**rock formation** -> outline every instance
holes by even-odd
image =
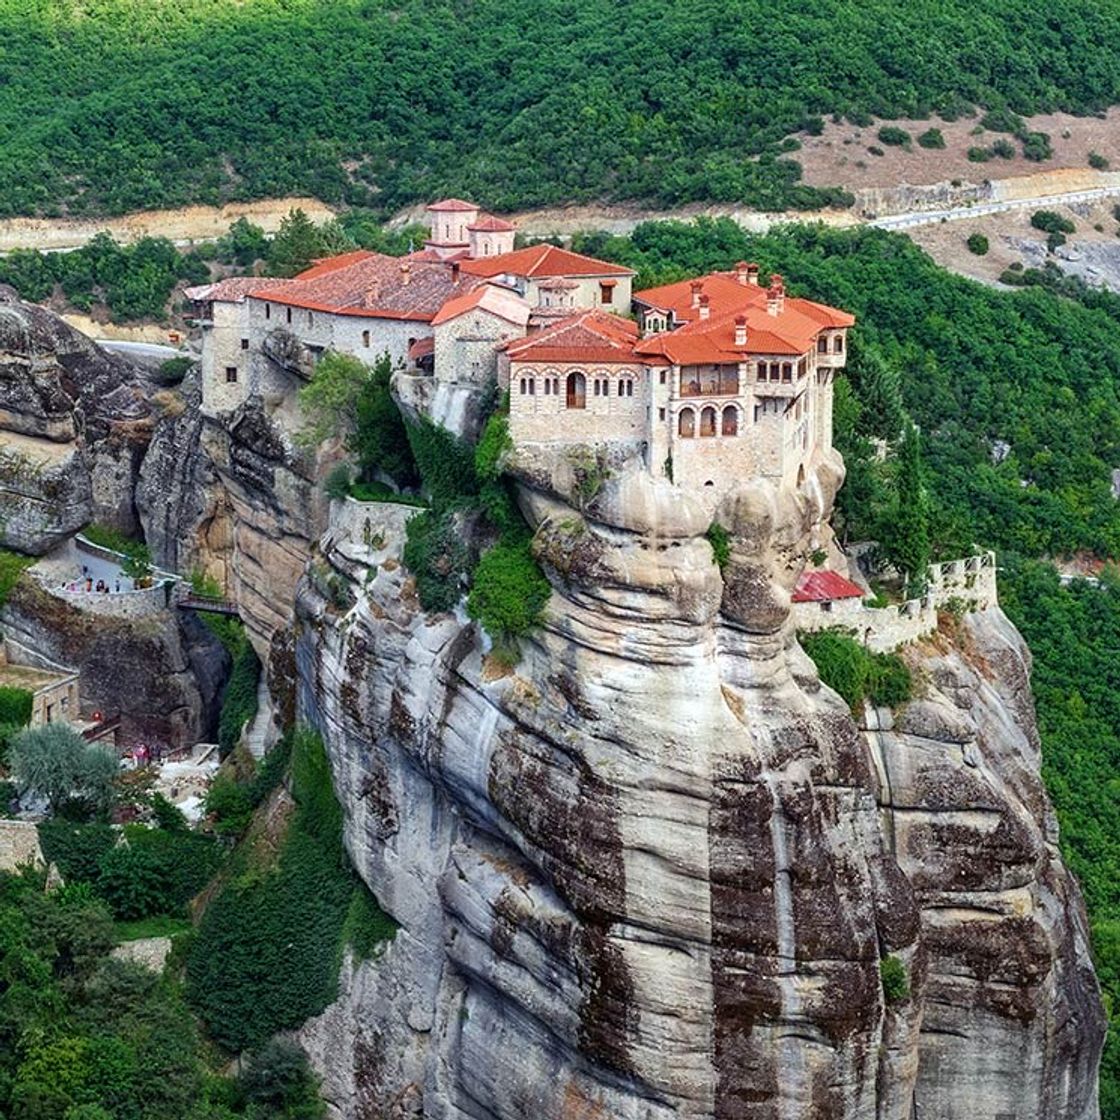
[[[12,288],[0,287],[0,544],[41,555],[92,520],[131,534],[138,530],[133,501],[135,481],[152,427],[147,390],[137,371],[107,352],[45,309],[21,302]]]
[[[898,715],[872,712],[867,732],[819,678],[788,625],[789,594],[843,472],[830,461],[801,493],[748,484],[727,498],[719,518],[732,532],[732,557],[721,573],[704,534],[708,519],[668,484],[623,469],[585,506],[560,464],[519,464],[522,500],[554,589],[546,622],[510,673],[488,662],[484,637],[456,615],[424,616],[400,559],[399,525],[323,540],[323,558],[348,593],[324,596],[321,577],[300,584],[296,649],[300,713],[325,733],[354,865],[402,928],[380,959],[347,971],[340,1000],[302,1032],[338,1117],[605,1118],[939,1118],[1092,1120],[1103,1022],[1079,892],[1057,855],[1054,819],[1041,784],[1026,649],[998,608],[966,617],[957,633],[909,650],[924,687]],[[886,959],[907,978],[903,994],[881,980]]]

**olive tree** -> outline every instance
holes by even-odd
[[[95,810],[107,809],[114,799],[116,779],[119,773],[119,761],[113,752],[100,745],[87,743],[72,726],[62,723],[54,723],[26,729],[15,736],[9,749],[9,760],[13,778],[21,795],[32,792],[46,798],[54,811],[69,799],[82,801]]]

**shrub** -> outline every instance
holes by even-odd
[[[1013,159],[1016,154],[1016,150],[1013,144],[1007,139],[1001,138],[993,142],[991,146],[991,151],[992,155],[1006,160]]]
[[[207,815],[213,817],[215,830],[221,835],[240,835],[248,826],[254,808],[247,788],[225,773],[216,776],[207,792],[205,806]]]
[[[984,147],[974,146],[968,149],[967,154],[967,159],[972,162],[976,162],[981,163],[989,161],[992,157],[992,153],[990,149]]]
[[[33,693],[25,689],[7,686],[0,686],[0,725],[24,727],[30,722],[34,698]]]
[[[180,384],[194,363],[193,359],[188,356],[180,356],[164,361],[153,375],[153,379],[159,384],[166,386],[174,386]]]
[[[469,551],[456,524],[454,515],[449,512],[439,513],[429,510],[412,517],[406,525],[406,541],[403,551],[403,560],[415,579],[417,592],[422,608],[427,611],[451,610],[462,596],[462,579],[468,569]]]
[[[845,699],[854,714],[859,714],[866,698],[877,706],[898,707],[911,697],[912,683],[910,671],[896,654],[872,654],[847,634],[834,630],[799,635],[802,647],[816,665],[822,681]]]
[[[237,1095],[251,1109],[254,1116],[285,1118],[292,1120],[318,1120],[326,1114],[325,1106],[318,1093],[318,1080],[310,1067],[306,1054],[297,1044],[286,1039],[273,1039],[258,1052],[250,1056],[236,1083]]]
[[[911,139],[910,133],[903,129],[896,126],[883,126],[878,130],[877,135],[878,140],[883,144],[890,146],[909,146]]]
[[[152,797],[152,811],[157,827],[169,832],[189,832],[189,824],[180,809],[161,794],[157,792]]]
[[[107,810],[114,798],[115,781],[120,771],[118,758],[103,746],[88,743],[68,724],[55,723],[23,730],[14,737],[8,749],[12,774],[21,794],[33,792],[47,799],[55,812],[71,798],[92,810]]]
[[[540,623],[552,589],[533,556],[528,535],[514,537],[504,538],[483,554],[474,574],[473,585],[467,601],[468,614],[480,622],[498,647],[508,651],[516,638],[525,634]]]
[[[966,245],[970,252],[979,256],[987,255],[990,246],[987,237],[979,233],[973,233],[967,238]]]
[[[909,984],[905,966],[900,959],[892,955],[887,955],[880,960],[880,973],[884,997],[887,1003],[897,1003],[909,998]]]
[[[1073,221],[1051,210],[1037,210],[1031,215],[1030,223],[1034,228],[1047,233],[1061,233],[1070,234],[1074,233],[1076,228]]]
[[[723,573],[730,560],[730,535],[727,529],[717,521],[713,521],[708,528],[706,535],[712,550],[713,559]]]
[[[349,494],[351,485],[351,468],[346,464],[338,464],[329,473],[324,483],[324,491],[329,498],[336,500],[342,500]]]
[[[1029,132],[1021,136],[1023,156],[1027,159],[1035,162],[1051,159],[1053,154],[1048,134],[1041,132]]]
[[[508,415],[499,412],[493,414],[488,420],[481,437],[475,449],[475,471],[478,478],[484,482],[496,480],[502,473],[505,458],[513,446],[509,433]]]
[[[66,883],[94,883],[98,877],[102,857],[112,849],[118,840],[118,832],[108,825],[100,823],[76,825],[63,820],[56,819],[40,823],[38,827],[39,840],[46,862],[55,864]]]
[[[92,543],[100,547],[126,555],[130,549],[135,547],[139,542],[115,529],[98,523],[91,523],[82,530],[82,535]]]
[[[434,507],[441,510],[457,507],[478,495],[478,485],[474,464],[474,449],[444,428],[421,416],[418,423],[406,423],[407,436],[425,489]]]
[[[1091,168],[1097,170],[1107,170],[1109,167],[1109,160],[1096,151],[1091,151],[1088,156],[1088,163]]]
[[[21,555],[4,549],[0,549],[0,606],[4,605],[25,569],[34,563],[34,558]]]
[[[868,153],[879,158],[885,156],[884,150],[878,146],[872,145],[867,148]]]
[[[1066,238],[1063,233],[1055,231],[1047,235],[1047,252],[1053,254],[1055,250],[1066,243]]]
[[[1013,133],[1017,135],[1023,131],[1025,127],[1023,119],[1012,111],[1005,108],[987,110],[981,118],[979,124],[984,129],[995,132]]]
[[[246,638],[235,655],[231,675],[226,687],[219,719],[218,739],[221,757],[225,758],[238,742],[243,728],[257,713],[257,695],[261,670],[260,662],[251,644]]]
[[[925,149],[943,149],[947,146],[941,130],[935,127],[931,128],[923,132],[917,137],[917,141],[920,146]]]

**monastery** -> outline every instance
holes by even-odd
[[[509,394],[509,430],[515,446],[615,446],[640,458],[648,471],[715,503],[734,483],[756,475],[790,486],[801,486],[816,461],[831,451],[833,378],[846,361],[846,333],[854,317],[811,300],[788,297],[777,274],[761,285],[758,266],[742,262],[733,269],[634,293],[632,270],[543,243],[515,250],[513,226],[460,199],[446,199],[428,206],[430,236],[421,250],[399,259],[363,249],[317,262],[294,279],[233,278],[188,290],[203,329],[203,410],[212,416],[234,409],[253,393],[275,408],[289,402],[323,353],[334,349],[372,362],[387,352],[402,378],[427,379],[437,390],[475,392],[494,381]]]

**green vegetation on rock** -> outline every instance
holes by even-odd
[[[827,630],[815,633],[804,633],[798,636],[802,647],[816,665],[822,681],[841,695],[855,714],[861,715],[865,699],[875,706],[897,708],[910,699],[912,691],[911,673],[905,663],[895,654],[871,653],[849,635],[837,630]]]

